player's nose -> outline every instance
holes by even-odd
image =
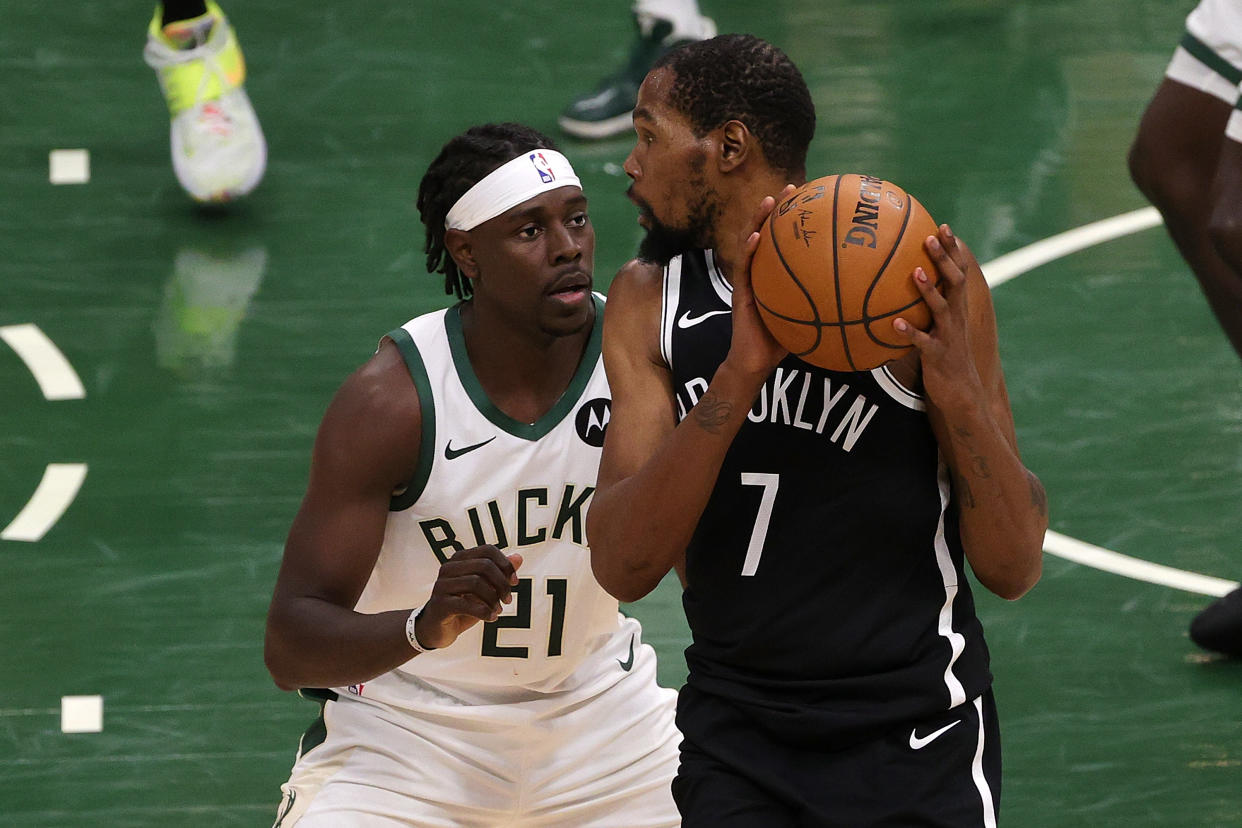
[[[636,181],[640,175],[641,171],[634,157],[634,150],[632,150],[623,163],[623,170],[629,178]]]

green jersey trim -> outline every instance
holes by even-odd
[[[593,295],[595,314],[592,330],[577,370],[568,387],[554,406],[536,422],[529,424],[518,421],[501,410],[488,398],[471,365],[465,345],[461,319],[461,303],[451,308],[445,314],[446,331],[455,368],[466,393],[479,412],[493,424],[513,436],[532,441],[541,439],[566,417],[577,403],[593,373],[601,350],[602,336],[603,302],[599,296]]]
[[[327,735],[327,729],[324,711],[328,701],[334,702],[338,700],[338,694],[331,690],[324,688],[304,688],[297,691],[301,697],[319,703],[320,707],[318,716],[304,733],[299,742],[298,759],[325,742]]]
[[[1190,33],[1185,33],[1180,45],[1192,56],[1233,85],[1242,84],[1242,70],[1232,64],[1213,50],[1213,49]]]
[[[413,505],[422,493],[429,479],[435,453],[435,404],[427,371],[418,349],[408,332],[403,328],[398,328],[387,335],[396,345],[405,363],[415,386],[419,399],[421,415],[421,427],[418,463],[414,473],[404,489],[390,499],[389,511],[401,511]]]

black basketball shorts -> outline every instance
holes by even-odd
[[[1000,738],[993,695],[990,690],[978,699],[863,743],[836,750],[793,747],[773,742],[757,731],[749,735],[751,750],[729,752],[725,761],[711,743],[701,746],[684,739],[679,770],[672,787],[685,828],[885,828],[942,826],[946,828],[995,828],[1000,801],[1001,771]],[[739,722],[724,723],[736,737]]]

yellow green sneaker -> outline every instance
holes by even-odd
[[[149,27],[144,59],[155,70],[171,114],[170,136],[173,165],[179,182],[191,197],[202,202],[225,202],[246,195],[256,187],[265,172],[267,152],[265,140],[256,115],[244,89],[245,69],[244,59],[234,31],[218,5],[208,1],[206,15],[162,26],[158,7]]]

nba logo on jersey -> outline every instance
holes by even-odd
[[[551,169],[550,164],[542,153],[538,152],[533,152],[529,157],[540,177],[542,183],[551,183],[555,181],[555,176]]]

